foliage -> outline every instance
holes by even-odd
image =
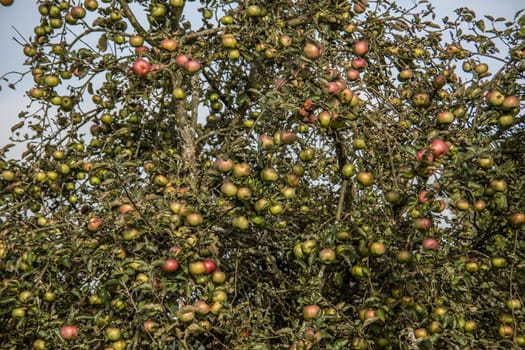
[[[461,7],[451,19],[436,20],[432,6],[424,1],[407,10],[394,1],[284,0],[260,1],[206,0],[198,7],[195,2],[126,0],[45,1],[37,1],[41,20],[23,48],[35,86],[27,93],[32,103],[13,129],[13,139],[27,144],[27,151],[17,159],[7,158],[8,145],[1,151],[0,210],[0,342],[5,349],[241,349],[515,349],[525,346],[525,320],[521,300],[525,286],[524,185],[525,181],[523,91],[525,18],[518,13],[513,21],[487,16],[478,19],[472,10]]]

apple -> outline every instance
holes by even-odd
[[[476,330],[478,326],[477,322],[476,322],[472,320],[468,320],[464,322],[463,328],[465,331],[470,333],[475,331]]]
[[[354,44],[353,51],[357,56],[365,56],[369,49],[368,43],[365,41],[361,40],[359,41],[358,41]]]
[[[350,69],[346,71],[346,76],[349,81],[354,81],[359,79],[360,77],[360,72],[356,69]]]
[[[222,173],[226,173],[233,169],[234,163],[232,159],[225,159],[218,157],[215,161],[215,167]]]
[[[215,270],[212,274],[212,282],[219,284],[221,284],[225,282],[226,278],[226,276],[224,272],[223,271]]]
[[[426,217],[419,217],[414,219],[414,227],[419,230],[426,231],[424,230],[429,230],[432,226],[432,222],[430,218]]]
[[[59,331],[61,337],[66,340],[70,340],[75,339],[79,334],[79,328],[73,325],[65,325],[67,326],[62,326]]]
[[[355,173],[355,166],[352,164],[346,163],[348,164],[343,165],[342,171],[342,175],[347,178],[348,178],[352,177]]]
[[[403,264],[411,262],[412,258],[412,254],[410,251],[404,250],[402,250],[398,252],[397,256],[397,260],[398,262]]]
[[[249,5],[246,9],[246,14],[250,17],[257,17],[261,15],[262,14],[262,10],[259,6],[255,5]]]
[[[521,306],[521,302],[519,299],[515,298],[516,299],[511,299],[507,300],[506,305],[509,310],[515,310],[520,309],[522,305]]]
[[[434,157],[439,158],[444,154],[448,153],[448,147],[446,143],[443,140],[439,139],[435,139],[431,142],[430,147],[431,151],[432,150]]]
[[[436,251],[439,250],[439,243],[436,239],[432,238],[426,238],[425,240],[424,238],[422,245],[424,250],[432,250]]]
[[[417,152],[416,158],[418,161],[422,161],[423,159],[429,162],[431,162],[435,159],[434,158],[433,154],[429,152],[425,149],[422,149]]]
[[[490,188],[497,192],[505,192],[507,189],[507,184],[505,180],[501,179],[495,179],[490,182]]]
[[[507,339],[511,338],[513,336],[514,332],[513,328],[511,326],[505,325],[501,325],[499,328],[498,332],[501,337]]]
[[[275,145],[273,138],[267,135],[263,134],[259,136],[259,144],[263,149],[267,149]]]
[[[402,69],[398,74],[398,80],[403,82],[409,80],[413,77],[413,71],[409,69]]]
[[[143,322],[141,328],[144,332],[148,333],[152,333],[156,331],[158,327],[158,325],[155,321],[151,320],[147,320]]]
[[[22,307],[18,307],[13,309],[12,308],[11,315],[14,318],[24,318],[26,315],[26,309]]]
[[[111,341],[117,341],[119,340],[121,336],[121,332],[119,328],[113,327],[107,327],[105,331],[107,339]]]
[[[432,85],[435,89],[439,89],[442,87],[446,84],[447,80],[446,76],[442,74],[441,74],[437,76],[433,79]]]
[[[38,339],[34,341],[32,347],[33,350],[45,350],[46,348],[46,342],[42,339]]]
[[[206,266],[204,262],[202,261],[194,261],[189,264],[189,272],[193,275],[200,275],[206,273]]]
[[[239,200],[247,200],[251,198],[252,194],[251,189],[248,187],[244,186],[237,189],[236,195]]]
[[[198,226],[202,224],[203,222],[203,216],[199,213],[191,213],[188,215],[187,216],[185,221],[188,226]]]
[[[505,97],[501,105],[501,108],[506,111],[509,110],[511,110],[520,106],[520,102],[519,97],[518,97],[514,95],[513,96],[509,96]]]
[[[385,193],[385,200],[389,203],[395,204],[399,204],[401,201],[401,195],[398,191],[394,190],[390,190]]]
[[[199,61],[193,59],[189,59],[184,65],[184,68],[190,73],[194,73],[198,72],[201,68],[201,65]]]
[[[304,46],[303,51],[304,56],[308,58],[309,59],[318,59],[323,53],[323,48],[320,44],[312,43],[314,42],[309,42]]]
[[[318,315],[320,311],[320,307],[319,306],[315,304],[310,304],[312,305],[307,305],[303,307],[303,316],[305,320],[311,320],[317,318]]]
[[[524,222],[525,224],[525,214],[522,212],[513,212],[509,217],[509,222],[513,225],[518,226],[523,224]]]
[[[245,162],[243,163],[238,163],[234,164],[232,169],[233,171],[233,176],[238,177],[245,177],[249,175],[251,170],[251,168],[249,164]]]
[[[426,328],[419,328],[414,331],[414,335],[416,339],[427,338],[429,337],[429,334]]]
[[[494,163],[494,162],[492,158],[488,156],[485,156],[478,159],[478,165],[483,169],[490,169],[493,167]]]
[[[198,301],[193,304],[195,311],[198,315],[206,315],[210,312],[211,308],[210,307],[205,301],[201,300]]]
[[[453,113],[449,111],[442,111],[438,113],[437,116],[436,120],[437,124],[445,125],[446,124],[451,124],[455,119],[455,117]]]
[[[173,39],[167,38],[165,39],[163,39],[160,44],[160,47],[170,52],[174,52],[176,50],[177,46],[177,41]]]
[[[138,75],[143,75],[147,74],[150,70],[150,63],[144,59],[139,59],[135,61],[133,65],[133,72]]]
[[[176,64],[180,67],[184,67],[189,60],[189,58],[187,55],[183,54],[178,54],[175,59]]]
[[[227,301],[227,293],[223,290],[215,290],[212,295],[212,301],[222,303]]]
[[[357,173],[356,178],[359,183],[364,186],[368,186],[372,183],[373,179],[373,177],[372,173],[363,171],[361,171]]]
[[[161,266],[161,269],[165,272],[176,272],[179,268],[180,265],[178,261],[174,259],[169,258],[168,260],[167,258]]]
[[[474,207],[476,211],[483,211],[486,207],[486,202],[483,200],[478,200],[474,202]]]
[[[356,58],[351,61],[351,67],[356,70],[361,71],[367,68],[368,64],[367,60],[363,58],[359,57],[360,58]]]
[[[0,4],[4,6],[11,6],[13,4],[14,0],[0,0]]]
[[[268,168],[264,168],[261,172],[261,179],[266,182],[273,182],[279,179],[279,173],[274,169],[270,167],[266,167]]]
[[[492,90],[486,94],[486,100],[489,105],[494,106],[498,106],[502,105],[505,99],[505,96],[500,92],[496,90]]]
[[[383,255],[386,251],[386,246],[384,243],[380,242],[374,242],[372,243],[371,243],[369,248],[372,255],[374,255],[378,256]]]
[[[297,140],[297,137],[294,131],[285,130],[280,133],[280,137],[283,144],[287,145],[292,144]]]
[[[237,40],[233,34],[224,34],[222,37],[222,43],[223,47],[231,49],[235,48],[237,45]]]
[[[415,107],[428,107],[430,104],[430,96],[426,93],[417,93],[412,97],[412,101]]]
[[[100,218],[95,216],[96,217],[93,217],[88,220],[87,227],[88,231],[93,232],[94,232],[98,231],[103,222],[104,221]]]
[[[192,306],[184,306],[178,310],[176,315],[177,319],[183,322],[192,322],[195,317],[194,307]]]
[[[333,249],[329,248],[324,248],[320,250],[319,255],[319,259],[321,263],[326,264],[330,264],[336,261],[336,253]]]
[[[130,212],[134,211],[134,206],[130,204],[126,203],[120,205],[118,210],[121,215],[124,215]]]
[[[203,262],[205,266],[205,270],[206,274],[208,274],[213,273],[216,269],[216,264],[213,260],[209,259],[204,259]]]

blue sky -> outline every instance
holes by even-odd
[[[35,25],[39,23],[39,15],[34,1],[28,0],[16,0],[11,7],[0,7],[0,46],[2,50],[2,58],[0,62],[0,76],[9,71],[22,71],[28,68],[23,66],[24,56],[22,52],[22,47],[13,40],[14,37],[24,40],[16,33],[15,28],[25,37],[31,36]],[[436,7],[438,16],[442,18],[447,15],[452,15],[455,8],[462,7],[468,7],[475,11],[478,16],[486,14],[496,17],[504,17],[511,21],[514,15],[520,8],[524,8],[525,4],[517,0],[436,0],[431,2]],[[16,90],[10,90],[4,83],[0,92],[0,146],[9,143],[10,128],[17,122],[18,113],[23,110],[29,101],[25,93],[32,85],[32,80],[29,76],[23,83],[18,85]],[[399,0],[399,4],[408,7],[415,1],[405,0]],[[20,147],[15,153],[20,152]]]

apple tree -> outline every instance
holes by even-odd
[[[28,71],[2,75],[2,89],[30,79],[33,86],[27,91],[28,105],[13,128],[12,141],[25,144],[26,151],[15,158],[8,152],[13,143],[0,149],[0,343],[3,349],[409,349],[519,349],[525,347],[525,185],[525,117],[523,113],[525,57],[525,16],[519,12],[512,20],[476,15],[472,9],[460,8],[446,18],[437,18],[431,4],[425,0],[406,8],[391,0],[281,0],[263,1],[241,0],[38,0],[35,8],[41,19],[21,44]]]

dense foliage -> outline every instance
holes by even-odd
[[[403,8],[394,1],[338,0],[204,0],[200,3],[181,0],[38,0],[41,21],[23,46],[32,87],[27,93],[31,102],[13,129],[13,141],[26,143],[27,151],[15,160],[8,156],[9,144],[0,150],[0,348],[5,349],[477,349],[517,349],[525,347],[525,315],[522,307],[525,288],[525,130],[524,126],[525,16],[518,14],[511,20],[477,15],[464,7],[442,20],[434,16],[432,5],[423,1],[411,8]],[[4,75],[3,86],[16,87],[17,76]]]

